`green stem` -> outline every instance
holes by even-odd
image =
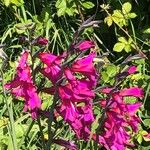
[[[49,111],[48,126],[48,139],[47,146],[47,150],[51,150],[51,147],[53,138],[52,125],[54,119],[53,114],[54,109],[56,105],[58,97],[57,91],[56,91],[54,96],[54,100],[53,103],[50,108]]]
[[[21,9],[23,16],[25,23],[27,21],[27,17],[25,9],[24,4],[21,6]]]
[[[43,148],[45,150],[46,150],[45,142],[44,141],[44,137],[43,130],[41,124],[40,118],[37,119],[37,120],[39,127],[42,140]]]
[[[74,1],[77,8],[77,10],[79,14],[82,21],[83,23],[84,21],[84,17],[82,13],[81,4],[80,6],[80,1],[76,0]]]
[[[36,9],[35,2],[36,1],[32,0],[33,9],[35,16],[36,14]]]
[[[13,145],[13,149],[16,150],[17,150],[16,133],[15,130],[14,121],[13,114],[12,105],[12,101],[11,104],[11,108],[9,105],[7,99],[7,97],[4,85],[5,84],[4,79],[4,75],[2,69],[0,69],[2,81],[2,87],[3,95],[7,108],[9,117],[11,130],[9,131],[11,131],[10,135],[12,140]]]
[[[146,102],[150,89],[150,82],[149,82],[146,92],[144,99],[143,105],[144,107]]]
[[[31,68],[32,74],[33,80],[32,78],[34,85],[36,82],[35,81],[36,73],[37,73],[34,68],[35,60],[35,58],[33,52],[33,47],[31,44],[29,48],[30,49],[31,63]],[[46,150],[44,139],[43,129],[42,128],[40,118],[37,119],[37,120],[40,132],[43,146],[43,149]],[[31,40],[31,36],[29,33],[29,40]]]
[[[33,119],[27,130],[26,131],[26,132],[23,136],[21,140],[19,142],[18,148],[19,150],[22,145],[23,141],[25,141],[32,128],[34,124],[34,123]]]

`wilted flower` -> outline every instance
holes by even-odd
[[[129,67],[124,71],[123,72],[118,74],[117,77],[118,81],[120,81],[127,77],[129,75],[133,74],[137,71],[137,67],[135,66],[131,66]]]
[[[41,36],[37,38],[37,42],[36,43],[40,45],[47,45],[48,43],[48,39],[44,37],[41,37]]]

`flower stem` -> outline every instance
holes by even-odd
[[[10,133],[11,131],[10,135],[12,140],[13,145],[13,149],[16,150],[17,150],[16,134],[15,129],[14,122],[13,113],[12,106],[9,106],[7,99],[6,90],[5,92],[4,83],[5,85],[4,78],[4,74],[2,69],[0,69],[1,76],[2,80],[2,87],[3,95],[6,105],[8,112],[10,123],[10,130],[11,128]]]
[[[51,147],[53,138],[52,125],[54,118],[53,114],[55,106],[56,106],[57,100],[58,98],[57,89],[54,96],[54,100],[53,103],[50,108],[49,111],[48,126],[48,139],[47,146],[47,150],[51,150]]]
[[[41,124],[40,118],[37,119],[37,120],[39,127],[42,140],[43,148],[45,150],[46,150],[45,142],[44,141],[44,137],[43,130]]]

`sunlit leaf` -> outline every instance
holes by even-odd
[[[82,5],[84,8],[89,9],[93,8],[95,6],[92,2],[88,1],[87,2],[83,2]]]
[[[131,50],[131,45],[130,44],[126,44],[124,48],[124,49],[126,52],[130,52]]]
[[[128,43],[125,37],[119,37],[118,40],[119,42],[127,44]]]
[[[143,33],[150,34],[150,28],[148,28],[145,30],[144,31]]]
[[[105,23],[109,26],[111,26],[113,22],[112,17],[111,16],[107,16],[104,20]]]
[[[150,119],[144,119],[143,122],[145,126],[150,128]]]
[[[3,2],[8,8],[9,4],[10,6],[11,0],[3,0]]]
[[[126,14],[130,12],[132,8],[132,5],[128,2],[124,3],[122,6],[122,10],[123,14]]]
[[[138,16],[134,13],[130,13],[129,12],[128,17],[132,19],[133,18],[137,17]]]
[[[116,43],[113,48],[114,51],[119,52],[120,52],[124,49],[125,45],[126,44],[122,43],[118,42],[120,43]]]

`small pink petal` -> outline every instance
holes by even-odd
[[[144,95],[143,90],[140,88],[136,87],[133,87],[129,88],[127,90],[127,88],[120,90],[120,91],[119,95],[122,96],[132,96],[142,98]]]
[[[130,74],[134,74],[137,70],[137,67],[136,66],[133,66],[129,67],[127,72]]]

